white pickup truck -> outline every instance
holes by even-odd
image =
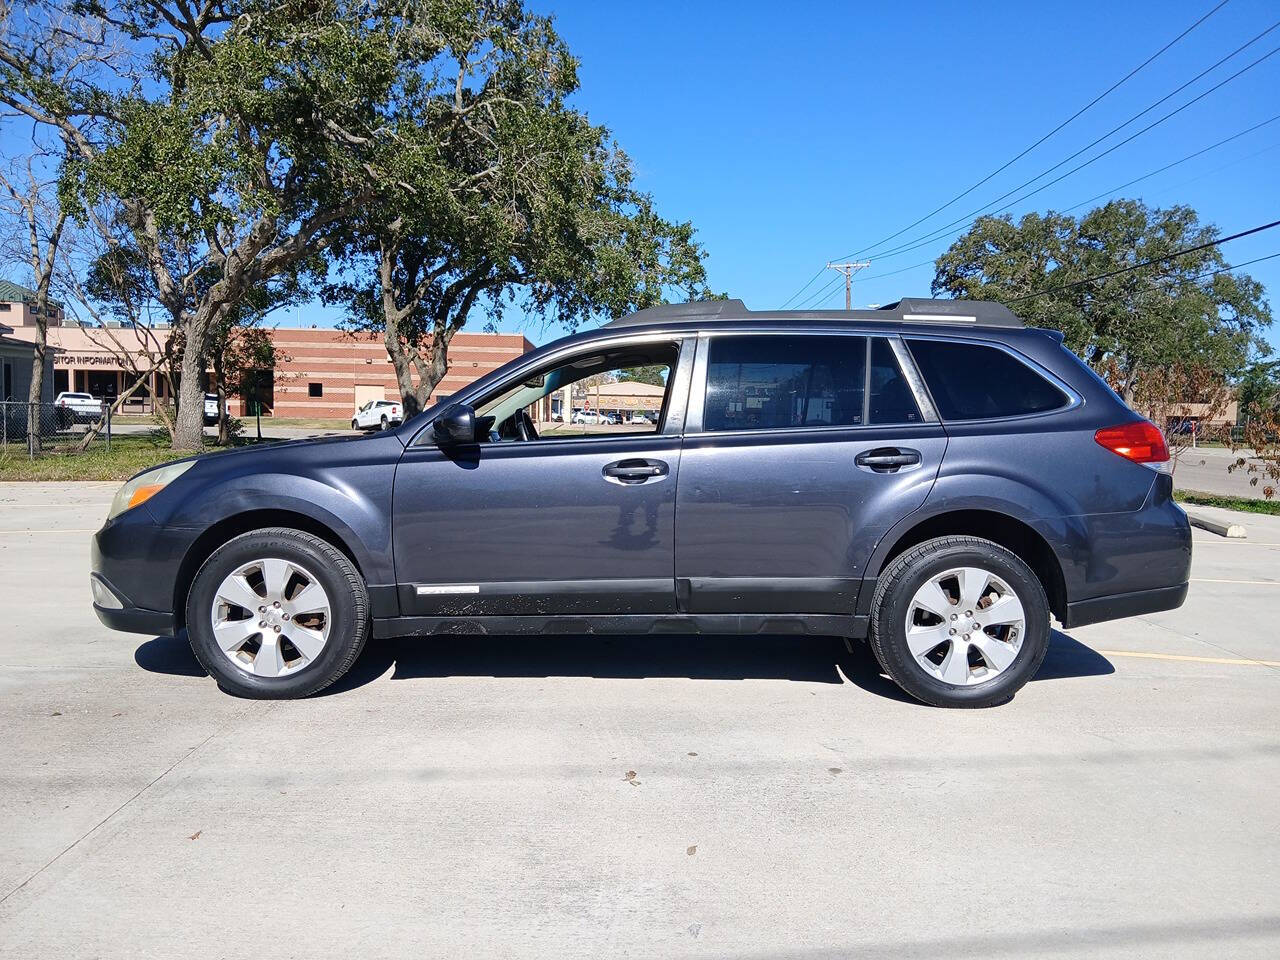
[[[95,422],[102,416],[103,410],[102,401],[87,393],[71,392],[63,391],[56,396],[54,403],[60,414],[68,422]]]

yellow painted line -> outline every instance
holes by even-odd
[[[1268,661],[1243,658],[1220,658],[1128,651],[1104,650],[1096,651],[1103,656],[1112,656],[1175,661],[1191,662],[1232,665],[1257,665],[1271,667],[1280,667],[1280,661]]]
[[[1209,583],[1235,584],[1280,586],[1280,581],[1272,580],[1248,580],[1226,579],[1194,578],[1190,578],[1190,582]]]

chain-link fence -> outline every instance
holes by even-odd
[[[74,453],[102,446],[110,450],[112,436],[111,404],[94,401],[39,403],[15,401],[0,401],[0,456],[24,455],[34,457],[43,452]]]

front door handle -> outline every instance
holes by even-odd
[[[607,481],[624,484],[638,484],[661,479],[669,473],[668,463],[662,461],[636,458],[617,461],[605,465],[602,469],[602,474]]]
[[[855,459],[855,465],[879,473],[895,473],[904,467],[921,464],[921,454],[915,450],[892,447],[884,447],[865,451],[857,455]]]

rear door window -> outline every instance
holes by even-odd
[[[866,339],[860,336],[768,335],[764,336],[718,336],[710,339],[703,420],[706,431],[861,425],[864,421],[864,402],[866,383]]]
[[[1067,395],[1028,366],[1003,350],[982,344],[935,340],[912,339],[907,342],[943,420],[973,420],[1009,417],[1039,413],[1060,408],[1068,402]]]

